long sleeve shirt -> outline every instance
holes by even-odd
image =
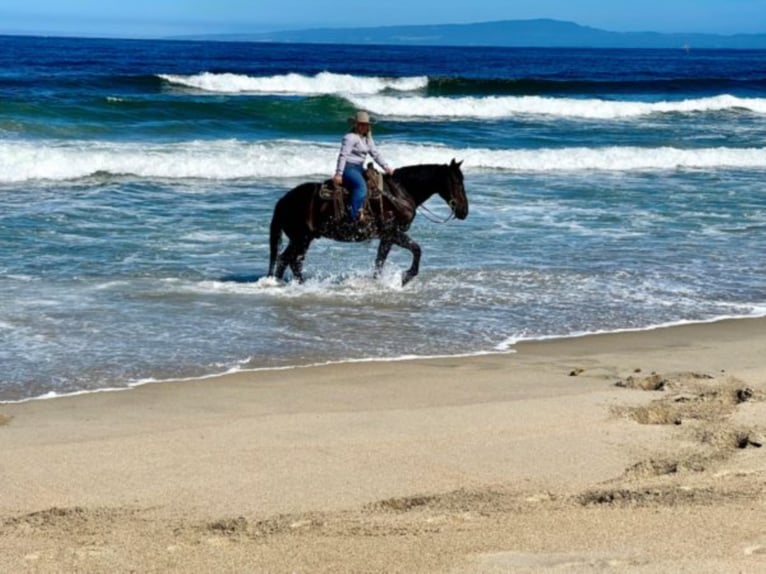
[[[387,171],[390,167],[378,151],[371,136],[363,137],[355,132],[347,132],[343,138],[336,168],[336,175],[342,175],[346,164],[355,164],[362,165],[368,154],[382,167]]]

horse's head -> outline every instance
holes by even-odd
[[[462,161],[458,162],[453,158],[451,162],[448,166],[447,181],[447,186],[438,193],[449,206],[457,219],[464,220],[468,215],[468,202],[464,187],[464,180],[462,172],[460,168]]]

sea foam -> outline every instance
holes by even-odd
[[[638,117],[650,114],[712,112],[738,109],[766,115],[766,98],[746,98],[723,94],[718,96],[674,101],[645,102],[639,101],[617,101],[601,99],[584,99],[560,97],[524,96],[449,97],[399,97],[384,95],[366,95],[354,96],[350,99],[356,106],[367,109],[379,115],[384,114],[401,120],[429,118],[466,119],[497,119],[523,115],[539,115],[603,120]]]
[[[147,144],[80,141],[0,142],[0,184],[36,180],[74,180],[99,174],[136,176],[143,178],[222,180],[262,178],[328,178],[337,156],[337,145],[320,142],[275,140],[265,143],[234,140]],[[464,161],[463,170],[499,170],[533,172],[549,172],[595,170],[611,171],[688,169],[766,168],[766,148],[732,148],[724,147],[689,149],[666,147],[647,148],[626,146],[549,148],[520,150],[476,148],[454,148],[433,144],[401,144],[392,142],[386,144],[386,157],[396,166],[427,163],[447,163],[453,158]]]
[[[0,184],[34,180],[74,180],[99,174],[135,176],[145,178],[224,180],[262,178],[328,178],[337,156],[337,145],[320,142],[275,140],[265,143],[234,140],[215,140],[178,143],[135,144],[82,141],[0,142]],[[386,157],[396,166],[427,163],[447,163],[453,158],[463,161],[463,170],[499,170],[533,172],[549,172],[595,170],[614,171],[688,169],[766,168],[766,148],[731,148],[725,147],[686,149],[667,147],[646,148],[631,146],[579,147],[512,150],[479,148],[452,148],[435,144],[401,144],[392,142],[386,144]]]
[[[268,76],[251,76],[238,74],[205,72],[194,75],[159,74],[158,77],[171,84],[213,93],[242,94],[274,94],[299,95],[336,94],[348,98],[354,106],[372,111],[380,116],[394,117],[401,120],[438,119],[496,119],[524,115],[540,115],[604,120],[639,117],[651,114],[713,112],[728,110],[743,110],[766,115],[766,98],[747,98],[728,94],[679,100],[645,101],[555,97],[533,95],[511,96],[457,97],[417,96],[409,93],[428,88],[429,78],[425,76],[394,78],[322,72],[312,76],[294,73]],[[404,92],[404,96],[383,94],[387,91]]]
[[[269,76],[252,76],[228,73],[205,73],[193,75],[181,75],[159,74],[160,78],[172,84],[215,93],[285,94],[296,95],[331,94],[335,93],[364,94],[375,94],[386,90],[409,91],[421,89],[427,86],[428,78],[424,76],[398,78],[370,77],[322,72],[312,76],[294,73]]]

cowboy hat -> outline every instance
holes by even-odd
[[[355,115],[347,119],[351,123],[363,123],[370,124],[375,123],[375,119],[370,118],[368,111],[360,110],[355,113]]]

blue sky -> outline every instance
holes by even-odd
[[[152,37],[180,34],[256,32],[313,27],[340,27],[423,24],[464,23],[509,19],[554,18],[614,31],[700,32],[729,34],[736,33],[766,33],[766,0],[537,0],[531,1],[505,0],[228,0],[1,0],[0,5],[0,33],[12,33]]]

